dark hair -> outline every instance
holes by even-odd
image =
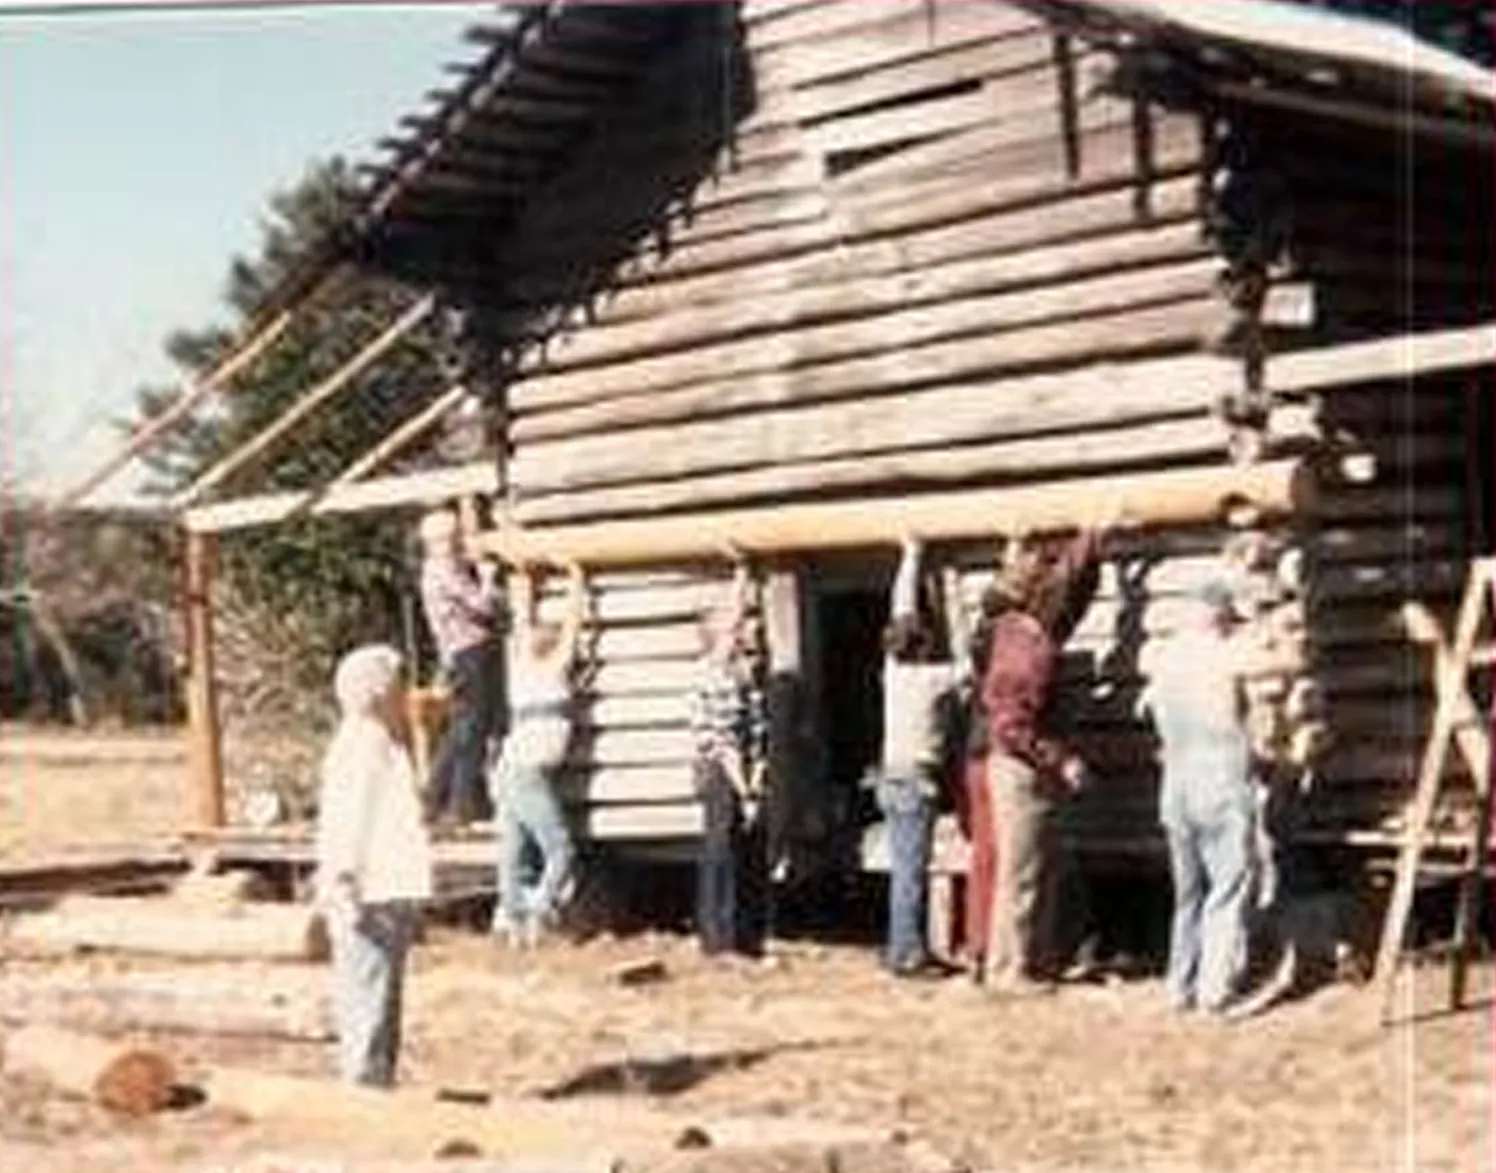
[[[896,661],[906,663],[927,661],[932,657],[935,647],[933,635],[917,616],[901,615],[886,626],[883,636],[884,651]]]

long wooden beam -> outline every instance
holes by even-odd
[[[442,393],[426,407],[402,423],[378,443],[353,462],[331,482],[331,486],[342,486],[356,481],[375,469],[433,426],[448,413],[457,407],[468,394],[466,386],[459,384]]]
[[[186,389],[167,407],[132,431],[128,440],[99,467],[83,479],[61,493],[51,505],[54,510],[60,512],[73,508],[111,478],[175,426],[199,404],[248,366],[278,340],[292,322],[294,314],[288,311],[278,315],[205,376]]]
[[[1247,504],[1263,515],[1284,515],[1312,508],[1314,492],[1308,469],[1299,461],[1282,461],[1246,468],[1189,469],[1124,477],[1107,477],[1014,488],[983,489],[888,498],[703,512],[538,529],[504,526],[478,539],[480,548],[512,562],[575,561],[589,566],[640,564],[713,556],[734,548],[748,554],[768,554],[887,545],[910,533],[929,539],[971,538],[1000,532],[1060,530],[1090,524],[1115,512],[1148,525],[1198,523],[1225,516],[1234,505]]]
[[[264,452],[289,432],[315,409],[332,398],[380,357],[435,309],[436,297],[428,294],[404,312],[395,322],[329,377],[306,393],[290,408],[248,441],[224,457],[173,498],[172,508],[186,508],[247,463]]]
[[[364,512],[445,501],[466,495],[495,493],[499,487],[495,463],[483,461],[459,466],[309,490],[258,495],[190,509],[183,514],[183,523],[191,533],[216,533],[278,523],[301,513],[316,515]]]

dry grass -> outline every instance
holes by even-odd
[[[171,837],[182,829],[190,809],[185,744],[180,732],[96,734],[8,727],[0,732],[0,862],[35,862],[75,853],[147,844]]]

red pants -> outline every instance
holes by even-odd
[[[964,781],[966,827],[971,849],[965,896],[964,923],[964,940],[968,957],[975,961],[986,954],[995,873],[996,855],[986,757],[966,759]]]

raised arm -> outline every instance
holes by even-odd
[[[585,573],[580,565],[574,562],[568,565],[568,590],[565,613],[562,624],[559,644],[560,652],[565,662],[569,663],[576,659],[587,600],[587,584]]]
[[[917,616],[918,607],[918,586],[922,548],[918,539],[906,535],[902,542],[900,561],[892,587],[889,606],[891,622],[901,618]]]
[[[1100,583],[1102,531],[1088,528],[1071,541],[1057,560],[1054,571],[1059,581],[1056,588],[1060,602],[1053,633],[1056,646],[1063,646],[1082,618],[1094,598]]]

